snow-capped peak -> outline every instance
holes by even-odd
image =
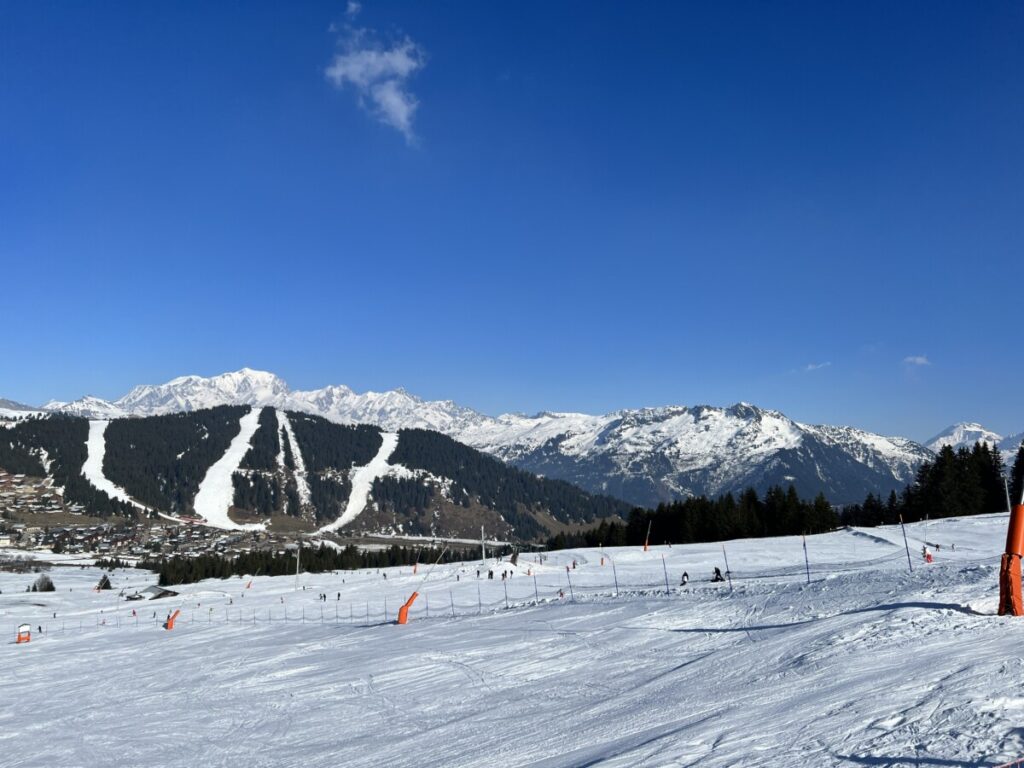
[[[144,385],[133,388],[128,394],[116,401],[118,406],[135,415],[152,415],[177,411],[187,411],[229,404],[276,405],[283,403],[289,391],[285,382],[274,374],[247,368],[238,371],[226,373],[208,378],[194,375],[178,377],[163,385]]]
[[[977,423],[969,422],[962,422],[950,426],[928,441],[926,446],[936,452],[947,445],[955,449],[963,447],[971,448],[979,441],[987,443],[990,447],[999,445],[1004,438],[997,433],[992,431]]]
[[[95,396],[87,395],[74,401],[57,405],[49,404],[43,406],[45,410],[93,419],[111,419],[122,418],[130,414],[116,404]]]
[[[146,416],[226,405],[247,405],[314,414],[339,423],[370,423],[391,431],[417,427],[438,431],[529,471],[574,482],[588,490],[606,493],[646,505],[691,494],[713,495],[750,486],[762,488],[774,483],[796,481],[800,493],[811,494],[821,490],[838,502],[861,500],[868,492],[900,488],[933,453],[909,439],[883,436],[848,427],[800,424],[779,412],[741,401],[725,408],[706,405],[625,409],[602,415],[565,412],[488,416],[448,400],[427,401],[402,389],[358,393],[341,384],[313,390],[291,390],[284,380],[269,372],[245,368],[211,377],[182,376],[160,385],[140,385],[113,403],[90,397],[54,408],[98,419],[127,415]],[[972,444],[977,438],[997,443],[1003,438],[975,423],[954,426],[932,440],[932,449],[945,443]]]

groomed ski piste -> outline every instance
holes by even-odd
[[[194,512],[206,526],[223,530],[265,530],[265,524],[243,524],[232,521],[228,513],[233,502],[234,490],[232,477],[251,445],[251,441],[259,427],[260,408],[251,408],[240,420],[240,429],[221,458],[211,466],[201,482],[194,501]],[[366,507],[374,481],[391,469],[388,460],[398,446],[398,433],[382,433],[382,446],[368,464],[352,469],[352,488],[345,509],[337,519],[319,529],[318,533],[334,532],[353,521]],[[130,503],[143,510],[149,509],[132,498],[127,492],[109,480],[102,471],[105,452],[105,431],[110,421],[93,419],[90,423],[87,441],[87,456],[82,469],[83,476],[98,489],[117,499]],[[295,463],[295,474],[300,503],[309,505],[311,498],[303,456],[286,413],[276,411],[282,433],[287,434]],[[187,522],[173,515],[157,511],[161,518],[181,523]],[[283,464],[283,448],[278,463]]]
[[[238,578],[181,586],[177,597],[128,603],[119,597],[156,581],[147,571],[113,572],[114,591],[92,592],[102,572],[65,557],[50,571],[57,593],[24,593],[36,574],[0,573],[0,655],[6,702],[0,710],[0,764],[7,766],[426,766],[992,766],[1024,755],[1023,619],[996,616],[998,560],[1005,538],[1006,514],[908,525],[912,573],[899,527],[842,530],[808,538],[809,585],[800,537],[725,542],[733,584],[709,582],[712,567],[725,568],[721,544],[571,550],[549,553],[541,566],[530,553],[518,561],[439,565],[425,582],[426,566],[299,576]],[[396,609],[415,590],[421,592],[406,626],[394,624]],[[32,642],[14,645],[15,626],[23,621],[32,625]],[[941,545],[932,564],[923,563],[920,548],[924,540]],[[182,611],[172,632],[158,625],[175,608]]]
[[[384,432],[382,436],[382,444],[374,458],[367,464],[353,470],[351,476],[351,491],[345,509],[337,519],[319,529],[319,533],[333,532],[350,523],[365,509],[375,479],[387,473],[389,469],[388,460],[398,446],[399,434]]]
[[[295,436],[290,420],[285,412],[281,410],[275,410],[282,436],[286,435],[290,446],[295,466],[294,474],[300,503],[304,507],[311,504],[311,491],[309,487],[304,459],[298,442]],[[283,472],[287,469],[284,465],[284,440],[280,439],[281,449],[279,457],[279,465]]]
[[[90,420],[88,434],[86,443],[87,455],[82,467],[82,475],[96,488],[112,498],[131,504],[139,509],[147,511],[147,507],[133,499],[124,489],[116,485],[106,477],[103,471],[103,463],[106,451],[105,434],[110,420]]]
[[[232,479],[233,474],[250,448],[250,442],[259,426],[260,408],[251,408],[240,420],[240,431],[232,440],[224,455],[209,468],[195,496],[194,505],[195,513],[202,518],[206,526],[226,530],[265,530],[264,524],[239,524],[230,519],[228,511],[233,502],[234,490]]]

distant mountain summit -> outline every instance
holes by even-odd
[[[1024,438],[1024,432],[1008,436],[1003,436],[976,423],[970,422],[962,422],[950,426],[928,441],[927,446],[930,450],[937,452],[944,446],[948,445],[955,449],[963,447],[971,448],[976,442],[984,442],[991,447],[997,447],[1004,453],[1015,455]]]
[[[805,497],[821,492],[838,504],[859,501],[869,493],[886,493],[910,483],[918,467],[933,455],[929,449],[905,438],[882,436],[849,427],[801,424],[780,413],[742,402],[726,408],[703,405],[631,409],[600,415],[573,413],[507,414],[493,418],[448,400],[426,401],[403,390],[357,393],[341,384],[308,391],[294,390],[272,373],[245,368],[213,377],[183,376],[161,385],[140,385],[112,403],[93,397],[45,406],[50,410],[101,419],[185,412],[225,405],[265,406],[311,414],[342,424],[367,423],[389,430],[422,429],[437,431],[533,473],[570,481],[589,491],[608,494],[645,507],[689,495],[713,495],[792,482]]]
[[[717,495],[752,487],[762,492],[772,485],[793,483],[805,497],[821,492],[837,504],[861,500],[870,492],[885,492],[900,488],[912,479],[918,467],[932,456],[931,451],[905,438],[885,437],[848,427],[815,426],[798,423],[780,413],[741,402],[728,408],[706,406],[676,406],[620,411],[602,416],[578,414],[542,414],[533,417],[505,416],[466,429],[457,439],[533,472],[568,480],[594,492],[601,492],[647,506],[691,495]]]

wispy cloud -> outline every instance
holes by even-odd
[[[419,102],[409,89],[409,79],[426,64],[426,54],[422,47],[408,37],[386,43],[381,42],[375,32],[369,29],[358,29],[346,24],[338,44],[341,50],[325,70],[325,76],[337,89],[352,87],[357,94],[359,104],[381,122],[400,131],[410,145],[415,141],[413,122]],[[349,1],[345,14],[352,20],[361,10],[360,3]]]
[[[349,18],[353,18],[358,15],[362,8],[362,4],[354,0],[348,0],[346,10],[346,14]]]
[[[928,366],[932,364],[926,355],[912,355],[904,358],[903,360],[904,364],[914,366]]]
[[[833,364],[830,362],[823,362],[819,363],[810,363],[805,366],[803,370],[806,372],[811,372],[823,369],[828,367]]]

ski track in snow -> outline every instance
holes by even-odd
[[[90,420],[87,441],[87,457],[82,467],[82,475],[96,488],[114,499],[129,503],[142,510],[149,511],[147,507],[134,500],[124,489],[116,485],[103,474],[103,462],[105,454],[105,432],[109,424],[109,420]]]
[[[265,530],[265,524],[237,524],[229,518],[228,511],[234,499],[234,488],[232,477],[250,447],[250,442],[259,426],[260,408],[250,408],[249,412],[240,418],[240,432],[234,437],[224,455],[210,467],[201,483],[194,501],[194,509],[196,514],[204,519],[207,526],[227,530]]]
[[[375,457],[367,464],[354,470],[351,476],[352,489],[345,509],[341,516],[331,523],[319,529],[320,533],[335,531],[354,520],[365,508],[374,480],[388,471],[389,467],[388,460],[397,447],[399,437],[398,433],[386,432],[382,434],[382,444]]]
[[[295,467],[294,473],[300,502],[303,506],[311,505],[311,493],[308,483],[303,455],[296,439],[289,419],[286,412],[277,409],[276,413],[279,423],[287,434]],[[283,447],[282,445],[280,462],[283,466]]]
[[[915,570],[909,574],[900,527],[846,530],[807,537],[813,580],[807,585],[800,536],[725,542],[736,588],[708,583],[711,567],[722,564],[721,543],[548,552],[544,565],[525,552],[516,566],[490,560],[485,568],[513,571],[511,580],[476,578],[477,563],[439,564],[428,582],[405,567],[307,575],[274,577],[254,576],[251,590],[238,578],[181,585],[178,597],[126,603],[116,595],[155,583],[156,575],[130,568],[112,572],[114,591],[92,592],[101,570],[77,567],[75,556],[45,554],[58,592],[23,594],[35,574],[0,573],[0,661],[13,704],[0,710],[0,764],[15,766],[137,765],[188,768],[198,765],[304,766],[527,766],[538,768],[657,766],[821,768],[825,766],[992,766],[1024,755],[1021,637],[1024,619],[996,616],[998,567],[1008,520],[1005,514],[907,525]],[[420,592],[408,626],[394,625],[395,611],[414,589]],[[22,620],[33,626],[33,642],[18,647],[9,640]],[[928,567],[916,554],[925,538],[943,544]],[[157,622],[177,607],[183,610],[174,632],[161,631]],[[622,595],[615,599],[612,568],[600,558],[614,558]],[[565,566],[571,562],[576,601],[570,600]],[[665,596],[663,561],[674,588]],[[677,589],[682,570],[690,572],[690,585]]]

